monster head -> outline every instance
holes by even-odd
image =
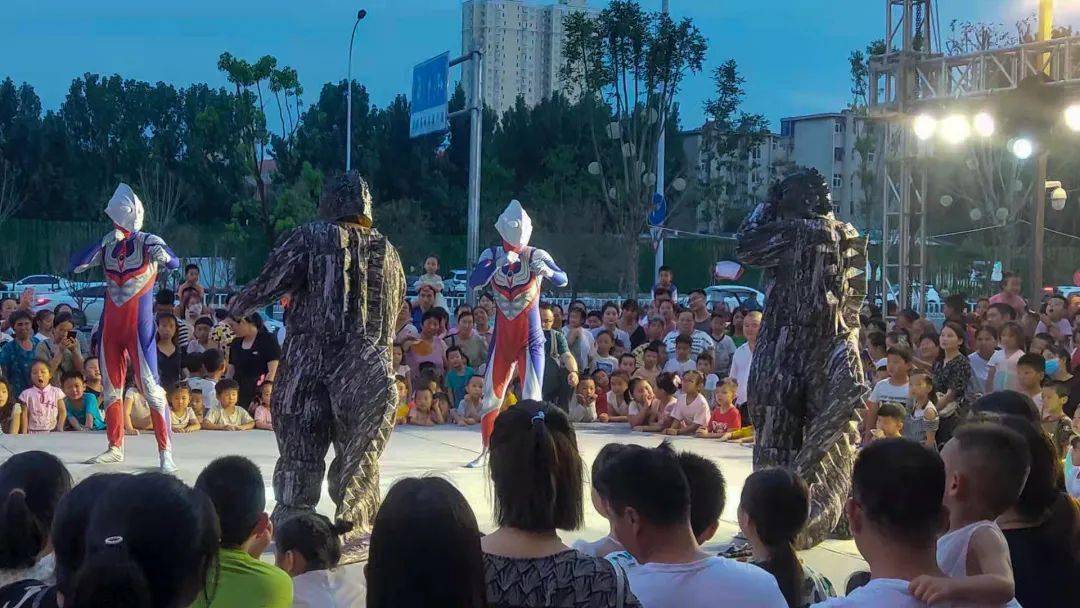
[[[371,227],[373,222],[372,205],[372,197],[367,183],[355,170],[340,176],[324,190],[319,207],[319,216],[323,219],[329,221],[337,221],[342,220],[358,223],[366,227]]]
[[[829,190],[823,177],[816,169],[808,169],[799,171],[774,184],[770,189],[769,200],[777,206],[779,213],[785,217],[794,218],[802,217],[827,216],[831,213],[832,207]]]
[[[144,213],[143,204],[131,188],[126,183],[120,183],[105,208],[105,213],[113,222],[116,227],[125,233],[131,233],[139,230],[143,227]]]
[[[503,240],[504,248],[510,251],[519,251],[527,245],[530,240],[533,226],[529,216],[517,200],[512,200],[496,222],[495,227]]]

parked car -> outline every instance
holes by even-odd
[[[36,294],[42,294],[59,292],[69,288],[69,281],[62,277],[54,275],[42,274],[25,276],[13,284],[10,290],[16,292],[21,292],[28,288],[32,288]]]
[[[732,311],[741,306],[750,307],[759,310],[763,309],[765,298],[763,293],[753,288],[739,285],[713,285],[705,288],[707,304],[711,310],[718,310],[722,304],[728,311]]]
[[[33,304],[33,310],[52,309],[61,304],[66,304],[75,309],[80,310],[85,317],[85,321],[76,325],[97,326],[104,308],[105,288],[104,283],[93,283],[70,290],[59,291],[50,293],[39,293],[35,291],[35,300]]]

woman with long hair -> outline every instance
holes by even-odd
[[[51,583],[54,579],[54,559],[50,537],[55,512],[59,502],[72,486],[71,476],[61,461],[51,454],[39,450],[14,454],[0,465],[0,586],[24,579],[36,579]]]
[[[945,323],[938,337],[941,351],[932,369],[934,388],[939,397],[936,403],[939,419],[939,427],[936,433],[936,440],[939,446],[943,446],[951,437],[956,427],[966,416],[968,409],[967,394],[972,374],[971,362],[966,355],[965,338],[966,334],[964,329],[960,324],[951,321]]]
[[[263,381],[268,380],[272,382],[275,378],[281,356],[281,350],[276,338],[265,329],[261,315],[253,313],[248,316],[231,320],[235,336],[229,348],[229,367],[226,375],[236,380],[240,386],[237,406],[248,410],[257,393],[257,387]]]

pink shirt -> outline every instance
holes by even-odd
[[[262,405],[256,407],[254,414],[254,420],[258,423],[272,424],[272,420],[270,408]]]
[[[990,304],[1003,303],[1008,305],[1016,311],[1018,320],[1022,314],[1023,315],[1027,307],[1026,301],[1018,295],[1014,295],[1003,292],[992,296],[989,300]]]
[[[671,417],[677,420],[688,423],[695,423],[702,427],[707,427],[710,417],[710,411],[706,400],[703,395],[698,394],[696,398],[688,403],[686,394],[681,391],[676,396],[676,403],[671,413]]]
[[[20,394],[19,399],[26,405],[28,413],[28,430],[32,432],[49,432],[56,429],[59,412],[59,402],[64,399],[64,392],[55,386],[49,385],[42,389],[32,386],[26,389]]]

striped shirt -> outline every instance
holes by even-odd
[[[698,355],[705,351],[712,351],[715,347],[715,343],[709,334],[699,330],[694,330],[691,334],[692,345],[691,346],[691,358],[695,360]],[[669,357],[674,356],[676,339],[679,334],[677,330],[669,333],[664,339],[664,343]]]

